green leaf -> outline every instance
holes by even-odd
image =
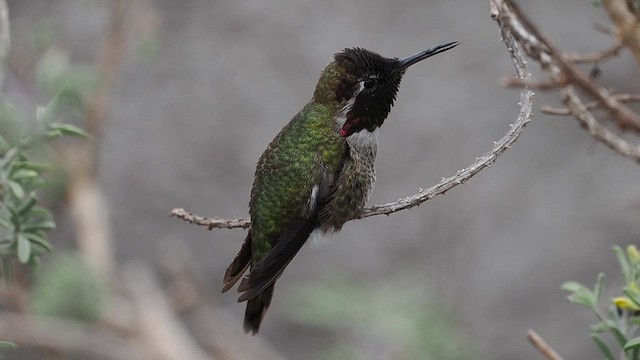
[[[55,222],[49,219],[45,219],[35,224],[26,225],[23,230],[26,232],[32,232],[35,230],[51,230],[55,228]]]
[[[616,340],[620,346],[624,346],[627,342],[627,338],[621,330],[617,327],[615,323],[614,324],[610,324],[610,330],[613,336]]]
[[[49,252],[53,252],[51,245],[43,235],[33,232],[27,232],[23,235],[32,242],[38,245],[39,245],[45,249]]]
[[[51,130],[46,133],[47,140],[54,140],[62,136],[62,132],[60,130],[56,129],[57,130]]]
[[[30,211],[37,203],[37,200],[34,195],[30,195],[30,197],[19,206],[16,208],[16,212],[20,215],[24,215]]]
[[[601,338],[595,335],[591,335],[592,338],[600,350],[603,354],[606,360],[615,360],[615,359],[612,352],[611,351]]]
[[[13,227],[11,222],[5,217],[7,215],[4,215],[0,214],[0,226],[6,229],[9,229]]]
[[[609,329],[609,328],[606,323],[602,322],[599,322],[599,323],[591,325],[590,327],[590,331],[594,333],[603,333],[608,331]]]
[[[18,198],[23,198],[25,194],[25,192],[22,186],[17,182],[10,180],[7,183],[12,193]]]
[[[9,210],[10,216],[10,220],[13,226],[11,228],[14,230],[19,230],[21,227],[22,220],[18,213],[11,207],[7,207],[8,212]]]
[[[13,343],[8,341],[4,341],[0,340],[0,349],[15,348],[16,348],[16,345]],[[0,359],[4,359],[4,357],[0,355]]]
[[[40,257],[38,256],[31,256],[29,263],[30,268],[31,266],[32,271],[37,272],[39,269],[41,265]]]
[[[16,348],[16,345],[12,342],[0,340],[0,348]]]
[[[561,288],[566,291],[573,292],[580,291],[580,290],[585,288],[585,286],[577,282],[573,281],[569,281],[562,284]]]
[[[638,306],[640,306],[640,289],[639,291],[637,287],[628,286],[623,289],[623,293],[630,299]]]
[[[26,169],[36,171],[40,173],[44,172],[49,171],[54,167],[50,164],[42,162],[27,161],[23,161],[15,164],[14,167],[20,169]]]
[[[589,289],[583,285],[576,282],[571,281],[563,284],[561,289],[572,292],[567,298],[570,302],[582,305],[591,309],[595,309],[597,301],[594,293]]]
[[[51,103],[49,105],[42,107],[44,106],[37,106],[36,111],[36,117],[37,121],[41,124],[45,124],[49,122],[53,116],[53,113]]]
[[[20,232],[17,236],[17,253],[18,259],[22,264],[26,264],[28,262],[31,255],[31,242]]]
[[[56,123],[52,123],[50,126],[51,130],[59,130],[62,134],[70,136],[85,138],[89,138],[93,137],[88,133],[80,128],[70,124]]]
[[[598,274],[597,280],[593,291],[595,296],[596,302],[600,300],[602,292],[603,285],[605,276],[602,272]]]
[[[628,284],[631,280],[631,269],[627,259],[624,251],[621,247],[617,246],[613,246],[612,248],[620,266],[624,284]]]
[[[39,206],[35,206],[31,211],[31,216],[32,218],[36,218],[38,217],[44,219],[51,219],[53,218],[53,214],[49,210]]]
[[[10,179],[16,180],[32,178],[38,177],[39,173],[33,170],[25,169],[19,169],[15,171],[10,175]]]
[[[640,347],[640,337],[635,337],[627,342],[624,346],[624,350],[626,351],[632,349],[634,349]]]
[[[6,141],[2,135],[0,133],[0,151],[6,150],[6,149],[10,148],[10,144]]]

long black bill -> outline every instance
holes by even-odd
[[[460,41],[455,41],[435,46],[427,50],[422,51],[413,55],[400,59],[399,60],[399,67],[396,71],[403,70],[416,63],[430,57],[440,53],[444,52],[453,48],[460,44]]]

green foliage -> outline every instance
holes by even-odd
[[[383,358],[406,359],[465,359],[464,353],[460,350],[466,347],[452,328],[451,319],[443,310],[441,305],[429,301],[425,294],[427,290],[413,283],[409,284],[398,277],[398,281],[390,280],[383,286],[373,289],[343,280],[325,281],[314,284],[302,289],[297,296],[298,301],[302,303],[292,307],[298,311],[293,314],[296,320],[305,324],[339,334],[339,341],[322,354],[321,359],[353,359],[370,357],[371,348],[375,349],[376,357],[385,354]]]
[[[66,255],[56,258],[46,272],[39,272],[30,298],[32,311],[39,315],[50,316],[67,317],[82,321],[94,321],[100,318],[101,312],[104,306],[105,289],[91,270],[77,255]]]
[[[640,259],[640,254],[635,246],[629,245],[626,252],[618,246],[614,246],[613,250],[620,267],[624,286],[620,295],[612,299],[605,314],[601,310],[602,289],[604,282],[604,274],[600,273],[593,290],[577,282],[567,282],[561,287],[570,293],[567,298],[570,302],[578,304],[591,310],[600,321],[591,326],[590,330],[592,338],[606,360],[615,360],[614,353],[620,353],[621,359],[630,360],[640,360]],[[601,336],[608,333],[614,341],[618,350],[614,350]]]
[[[45,107],[39,107],[36,112],[37,126],[27,134],[22,134],[18,126],[17,115],[9,104],[3,103],[0,107],[0,249],[0,259],[5,266],[9,258],[17,258],[20,263],[38,266],[39,256],[52,250],[47,238],[47,232],[55,227],[52,215],[47,209],[39,205],[39,190],[48,184],[45,175],[51,168],[50,163],[35,160],[32,153],[42,149],[45,145],[63,135],[82,137],[88,137],[87,133],[77,127],[67,124],[56,123],[52,121],[58,112],[65,104],[65,93],[61,92]]]
[[[54,190],[59,183],[54,175],[59,175],[47,160],[50,149],[48,143],[62,136],[89,138],[89,134],[75,126],[55,121],[62,118],[66,120],[80,119],[84,116],[88,99],[97,83],[95,71],[70,64],[68,54],[51,46],[50,30],[46,27],[34,30],[34,42],[43,54],[38,62],[36,72],[39,91],[52,100],[47,105],[36,109],[34,126],[30,129],[25,129],[25,124],[29,124],[34,115],[24,116],[5,100],[0,101],[0,259],[5,279],[10,278],[10,260],[16,258],[20,263],[37,266],[40,256],[53,250],[47,238],[47,232],[55,227],[52,215],[46,208],[41,206],[44,186]]]

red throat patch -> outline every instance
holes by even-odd
[[[371,124],[371,118],[364,116],[359,117],[355,117],[352,113],[348,113],[346,121],[342,127],[339,131],[339,135],[344,138],[349,136],[370,126]]]

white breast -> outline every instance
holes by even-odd
[[[347,137],[347,142],[353,150],[357,151],[361,154],[372,163],[375,160],[377,152],[377,147],[379,132],[379,128],[376,128],[373,132],[369,132],[366,128]]]

